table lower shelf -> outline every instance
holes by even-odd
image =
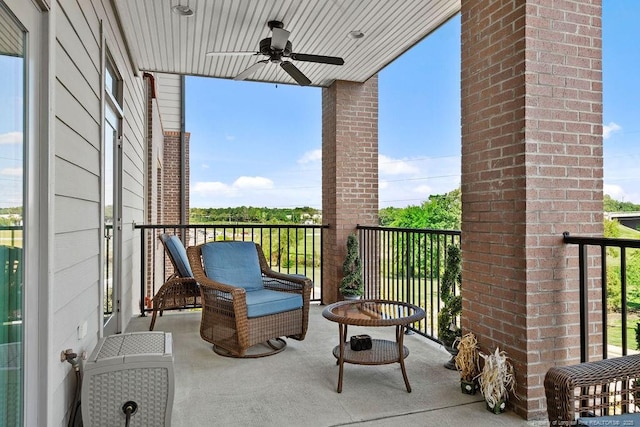
[[[365,365],[379,365],[399,362],[398,343],[388,340],[372,339],[372,348],[368,350],[355,351],[351,350],[349,342],[345,343],[345,347],[344,362],[347,363]],[[337,360],[340,356],[340,345],[333,348],[333,354]],[[407,347],[403,345],[403,355],[405,359],[409,355],[409,351]]]

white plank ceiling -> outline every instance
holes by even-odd
[[[312,86],[328,86],[335,80],[364,82],[445,22],[460,10],[460,0],[114,0],[131,55],[137,68],[145,71],[226,78],[233,78],[258,61],[268,59],[262,55],[206,55],[207,52],[259,52],[259,41],[272,35],[267,23],[272,20],[281,21],[290,33],[292,52],[341,57],[345,60],[342,66],[299,61],[292,61],[311,81]],[[290,84],[296,83],[278,64],[270,63],[250,76],[249,80]],[[178,5],[190,6],[194,13],[187,18],[172,12],[172,8]],[[352,39],[347,35],[352,31],[359,31],[365,34],[361,39]]]
[[[5,13],[0,13],[0,55],[15,56],[24,56],[23,47],[23,33],[17,24]]]

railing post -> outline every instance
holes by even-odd
[[[626,263],[626,248],[621,246],[620,251],[620,255],[621,265],[620,269],[621,281],[621,304],[622,326],[621,324],[622,332],[622,355],[625,356],[627,355],[627,349],[628,345],[627,340],[627,296]],[[606,324],[603,326],[606,327]]]
[[[579,278],[580,322],[581,362],[586,362],[588,359],[588,335],[589,331],[588,314],[588,297],[587,280],[588,274],[587,249],[585,244],[579,244]]]
[[[606,246],[601,244],[601,287],[602,321],[603,353],[603,359],[608,359],[608,330],[606,325],[608,324],[607,293],[607,274],[606,251]]]
[[[145,286],[147,266],[146,259],[145,230],[146,229],[142,228],[140,230],[141,265],[140,292],[140,317],[145,317],[145,297],[146,299],[145,290]]]

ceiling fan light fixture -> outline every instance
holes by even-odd
[[[355,31],[351,31],[348,33],[348,37],[354,40],[360,39],[364,37],[364,33],[363,32],[358,30],[353,30]]]
[[[194,15],[194,12],[189,5],[177,5],[172,7],[172,12],[180,16],[185,17],[189,17]]]

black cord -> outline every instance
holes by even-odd
[[[80,369],[76,353],[68,352],[66,355],[66,360],[72,365],[75,372],[76,380],[76,387],[70,415],[69,420],[68,427],[76,427],[76,425],[82,426],[82,422],[81,417],[77,418],[78,413],[80,409],[80,401],[81,385],[82,381]]]
[[[125,415],[126,419],[125,423],[125,427],[129,427],[130,423],[130,419],[132,415],[136,413],[137,411],[138,406],[136,402],[132,401],[128,401],[122,406],[122,410]]]
[[[77,381],[75,394],[72,406],[70,419],[69,420],[69,427],[76,427],[77,414],[79,410],[80,400],[80,395],[81,375],[79,370],[76,370],[76,381]]]

